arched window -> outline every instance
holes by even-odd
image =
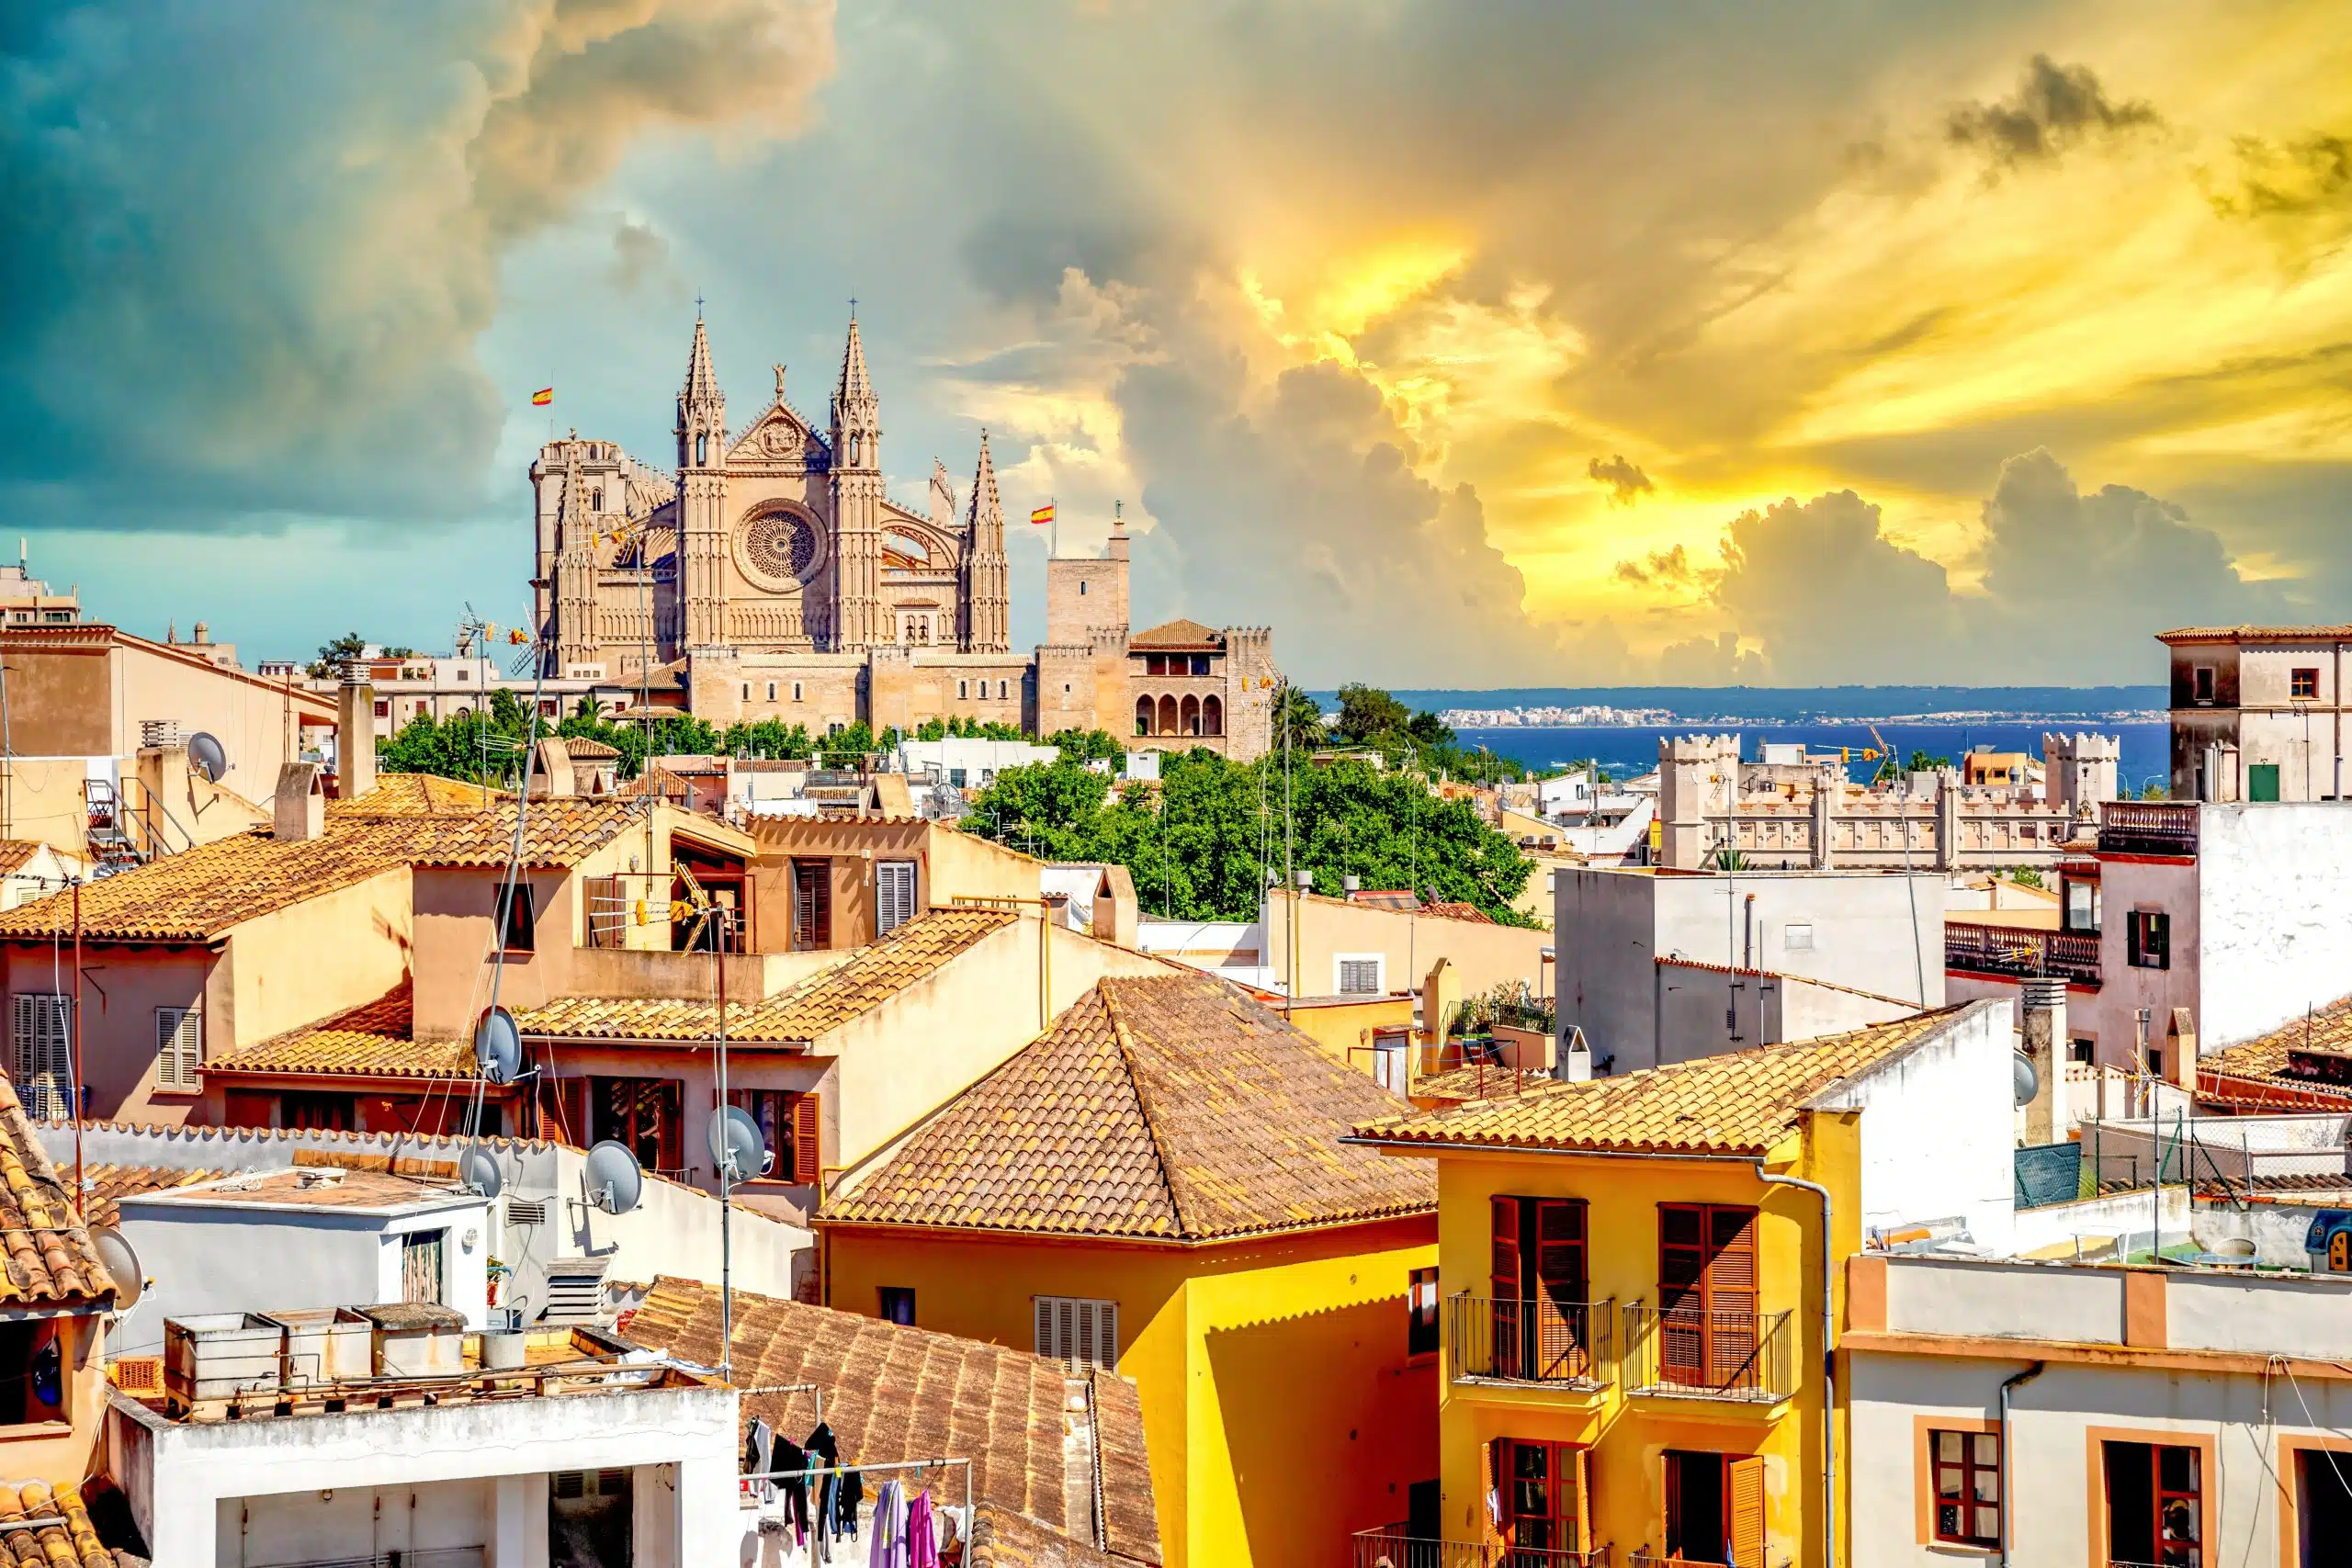
[[[1223,711],[1221,699],[1213,694],[1204,700],[1202,710],[1203,733],[1212,736],[1223,735]]]
[[[695,457],[696,466],[705,466],[707,461],[707,434],[698,433],[695,438]]]
[[[1178,703],[1172,695],[1163,695],[1159,699],[1157,714],[1157,732],[1165,735],[1173,735],[1181,733]]]
[[[1200,703],[1196,696],[1188,694],[1182,699],[1180,722],[1180,733],[1190,736],[1197,736],[1202,733]]]
[[[1135,734],[1139,737],[1151,735],[1152,731],[1154,706],[1152,698],[1148,695],[1138,697],[1136,707]]]

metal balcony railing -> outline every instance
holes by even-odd
[[[1676,1309],[1662,1312],[1643,1303],[1624,1308],[1625,1381],[1629,1392],[1769,1404],[1788,1397],[1795,1392],[1793,1372],[1796,1332],[1791,1313],[1766,1314]]]
[[[1635,1552],[1627,1559],[1627,1568],[1700,1568],[1696,1560],[1679,1557],[1660,1556],[1644,1552]],[[1785,1560],[1776,1564],[1769,1559],[1734,1559],[1726,1555],[1720,1565],[1710,1562],[1706,1568],[1786,1568]]]
[[[2095,933],[2050,931],[1949,920],[1945,924],[1945,961],[1947,969],[2023,977],[2051,976],[2094,986],[2101,984],[2099,937]]]
[[[2141,802],[2102,801],[2097,843],[2100,852],[2194,857],[2198,852],[2198,805],[2194,802]]]
[[[1406,1524],[1395,1524],[1358,1532],[1352,1539],[1351,1568],[1611,1568],[1611,1549],[1604,1545],[1585,1551],[1511,1545],[1507,1543],[1447,1540],[1409,1535]]]
[[[1559,1303],[1542,1296],[1532,1302],[1458,1296],[1448,1300],[1449,1362],[1453,1379],[1549,1385],[1585,1393],[1606,1387],[1614,1381],[1615,1368],[1611,1348],[1615,1303]]]

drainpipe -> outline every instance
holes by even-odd
[[[2010,1419],[2012,1392],[2020,1385],[2040,1376],[2045,1369],[2046,1362],[2036,1360],[2024,1371],[2006,1380],[2000,1386],[1998,1397],[1998,1431],[2000,1447],[2001,1518],[1999,1558],[2000,1568],[2009,1568],[2012,1506]]]
[[[2344,797],[2344,749],[2343,739],[2344,720],[2343,666],[2344,642],[2338,641],[2334,646],[2334,662],[2331,704],[2333,708],[2334,758],[2333,797],[2341,803]]]
[[[1821,1211],[1821,1331],[1824,1384],[1823,1443],[1824,1568],[1836,1568],[1837,1562],[1834,1319],[1832,1295],[1834,1270],[1832,1239],[1833,1198],[1826,1186],[1799,1178],[1769,1172],[1759,1161],[1754,1168],[1758,1179],[1764,1184],[1801,1189],[1817,1196]]]

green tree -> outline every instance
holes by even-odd
[[[1293,750],[1314,750],[1326,744],[1329,739],[1321,706],[1307,692],[1285,683],[1279,691],[1272,716],[1272,747],[1279,752],[1286,736]]]
[[[1383,737],[1408,733],[1415,716],[1408,707],[1385,691],[1359,682],[1351,682],[1339,688],[1340,714],[1334,728],[1340,736],[1357,745],[1369,744]]]
[[[1125,758],[1126,749],[1119,739],[1100,729],[1072,729],[1058,731],[1049,737],[1046,743],[1059,748],[1060,761],[1082,763],[1100,761],[1116,763]]]
[[[355,630],[321,645],[315,660],[308,668],[308,673],[315,678],[330,677],[340,673],[345,664],[364,656],[368,644]]]

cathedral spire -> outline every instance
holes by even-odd
[[[715,377],[705,324],[698,309],[686,377],[677,400],[678,466],[682,468],[713,467],[723,461],[725,436],[725,401]]]
[[[837,398],[845,402],[853,399],[871,399],[874,395],[867,370],[858,322],[853,313],[850,322]]]
[[[972,652],[1009,652],[1009,569],[1006,558],[1002,510],[988,435],[984,428],[966,525],[967,546],[963,585],[964,646]]]
[[[985,428],[981,432],[979,452],[967,524],[976,544],[988,533],[994,532],[996,548],[1001,550],[1002,520],[1000,494],[992,463],[988,434]]]
[[[681,397],[682,402],[690,405],[707,405],[720,400],[721,397],[716,383],[704,320],[698,311],[695,327],[688,370]]]

